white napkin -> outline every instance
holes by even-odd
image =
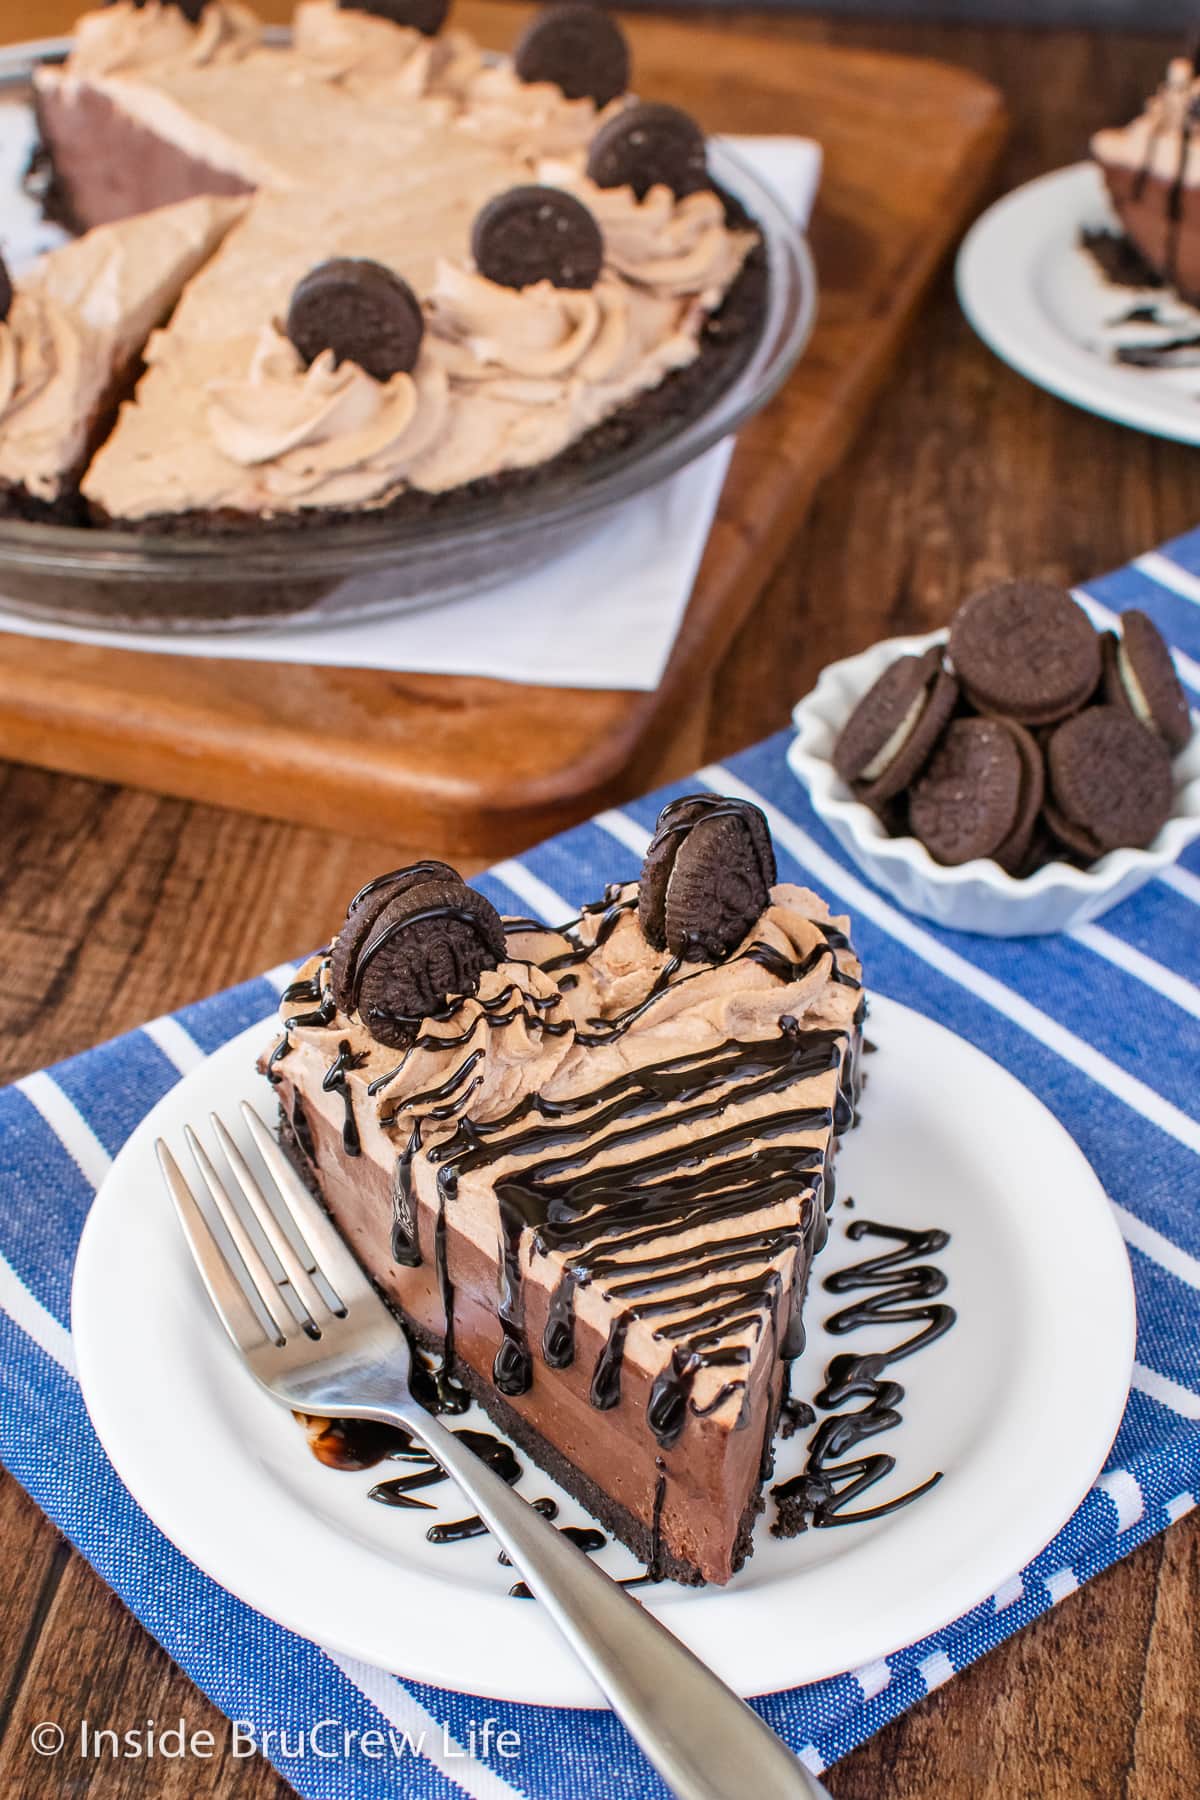
[[[729,439],[666,481],[609,513],[586,538],[532,572],[450,605],[353,623],[264,631],[175,635],[108,631],[30,622],[0,606],[0,630],[139,651],[271,662],[384,669],[393,671],[480,675],[541,685],[653,691],[662,676],[694,583],[733,450]],[[821,148],[809,140],[789,137],[730,138],[730,142],[780,196],[799,224],[806,225],[820,177]],[[0,180],[16,157],[0,143]],[[5,201],[0,221],[6,239],[13,236]]]

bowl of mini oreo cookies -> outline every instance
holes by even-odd
[[[1117,631],[1099,630],[1071,594],[1047,583],[1020,579],[998,583],[968,597],[945,632],[889,640],[825,669],[813,691],[795,708],[790,766],[808,789],[815,811],[867,876],[913,912],[955,929],[995,936],[1040,935],[1067,930],[1101,914],[1173,862],[1200,833],[1200,740],[1169,648],[1146,613],[1128,610]]]

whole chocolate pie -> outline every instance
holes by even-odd
[[[239,224],[169,296],[174,308],[144,320],[134,346],[146,367],[114,423],[50,450],[65,499],[92,524],[183,533],[430,512],[615,453],[703,410],[745,363],[763,323],[765,266],[759,234],[738,204],[711,186],[703,131],[686,114],[631,102],[628,47],[618,24],[593,5],[553,5],[529,26],[514,58],[492,56],[444,20],[444,5],[300,0],[289,45],[265,41],[261,22],[237,0],[183,5],[120,0],[79,20],[70,56],[35,71],[41,181],[52,212],[77,230],[112,229],[195,195],[241,207]],[[31,432],[21,386],[0,407],[0,458],[16,494]],[[63,368],[37,371],[58,412],[70,409]],[[81,301],[67,308],[67,327],[85,335]]]
[[[864,996],[846,924],[808,890],[777,882],[767,823],[755,807],[698,794],[665,811],[641,881],[615,887],[558,931],[497,915],[444,864],[424,864],[383,877],[357,896],[330,951],[312,959],[283,1001],[281,1034],[260,1064],[277,1089],[287,1150],[433,1368],[432,1393],[450,1410],[475,1397],[507,1434],[654,1570],[683,1582],[726,1581],[748,1556],[792,1359],[803,1345],[802,1309],[812,1260],[825,1242],[838,1136],[853,1119]]]

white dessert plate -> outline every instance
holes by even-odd
[[[1108,280],[1079,241],[1083,229],[1118,229],[1098,168],[1087,161],[1037,178],[996,202],[975,224],[960,247],[956,270],[958,294],[968,320],[994,352],[1031,381],[1088,411],[1157,435],[1190,443],[1200,443],[1200,361],[1185,367],[1133,367],[1115,360],[1119,348],[1200,334],[1200,313],[1165,289],[1123,287]],[[1129,322],[1129,313],[1153,307],[1158,322]]]
[[[981,1602],[1049,1543],[1100,1471],[1123,1411],[1133,1359],[1134,1311],[1129,1263],[1106,1197],[1074,1141],[1016,1079],[944,1028],[889,1000],[875,998],[867,1028],[874,1043],[861,1127],[847,1136],[839,1162],[839,1202],[808,1300],[809,1346],[794,1372],[794,1395],[815,1395],[833,1353],[892,1348],[914,1328],[876,1325],[833,1339],[822,1325],[846,1301],[823,1290],[822,1278],[889,1245],[846,1238],[853,1220],[948,1230],[951,1242],[938,1256],[958,1324],[894,1369],[906,1389],[900,1425],[867,1446],[896,1456],[895,1471],[855,1506],[895,1499],[941,1470],[943,1479],[909,1506],[868,1522],[777,1540],[761,1519],[751,1561],[726,1589],[640,1588],[640,1598],[744,1695],[772,1691],[858,1668],[924,1636]],[[85,1403],[120,1478],[161,1530],[202,1569],[253,1607],[323,1646],[436,1685],[512,1701],[595,1706],[600,1698],[535,1604],[514,1600],[490,1538],[439,1546],[426,1542],[426,1525],[471,1512],[449,1485],[424,1490],[437,1512],[397,1511],[367,1499],[373,1482],[405,1472],[395,1463],[352,1474],[319,1465],[293,1417],[254,1384],[209,1307],[158,1176],[153,1142],[161,1134],[181,1150],[182,1126],[217,1109],[232,1119],[243,1096],[268,1113],[272,1102],[252,1063],[272,1030],[266,1021],[209,1058],[156,1106],[117,1158],[86,1222],[73,1280],[72,1323]],[[557,1498],[560,1523],[586,1523],[586,1514],[525,1459],[521,1492]],[[777,1481],[800,1469],[809,1431],[779,1445]],[[619,1576],[639,1572],[626,1550],[610,1542],[600,1560]]]

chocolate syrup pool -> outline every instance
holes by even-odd
[[[839,1338],[877,1327],[895,1327],[895,1340],[884,1350],[840,1352],[831,1359],[812,1403],[792,1396],[785,1400],[778,1429],[784,1438],[813,1427],[801,1472],[770,1489],[776,1507],[769,1529],[784,1539],[808,1530],[850,1526],[883,1517],[922,1498],[942,1477],[936,1469],[901,1494],[874,1504],[856,1504],[893,1473],[897,1459],[888,1450],[857,1454],[864,1442],[902,1429],[905,1388],[894,1376],[895,1367],[940,1339],[955,1324],[956,1310],[942,1298],[949,1284],[937,1259],[950,1243],[949,1234],[937,1228],[911,1228],[855,1218],[846,1226],[846,1239],[871,1251],[866,1257],[826,1276],[822,1290],[847,1302],[824,1320],[825,1331]],[[367,1495],[372,1502],[405,1511],[433,1513],[425,1534],[429,1543],[449,1547],[488,1534],[479,1516],[443,1517],[440,1489],[449,1481],[431,1455],[406,1430],[367,1421],[308,1421],[310,1447],[319,1460],[332,1469],[362,1470],[388,1463],[402,1465],[405,1472],[376,1481]],[[511,1486],[521,1479],[525,1467],[508,1441],[489,1431],[458,1427],[455,1434]],[[660,1458],[651,1559],[643,1574],[624,1583],[631,1586],[659,1582],[657,1524],[666,1494],[667,1477]],[[607,1533],[591,1525],[559,1527],[581,1549],[592,1554],[608,1545]],[[421,1385],[421,1398],[432,1412],[461,1412],[457,1394],[441,1398],[434,1380]],[[548,1520],[556,1520],[559,1505],[547,1495],[531,1502]],[[528,1591],[520,1581],[509,1589],[514,1598],[528,1598]]]

